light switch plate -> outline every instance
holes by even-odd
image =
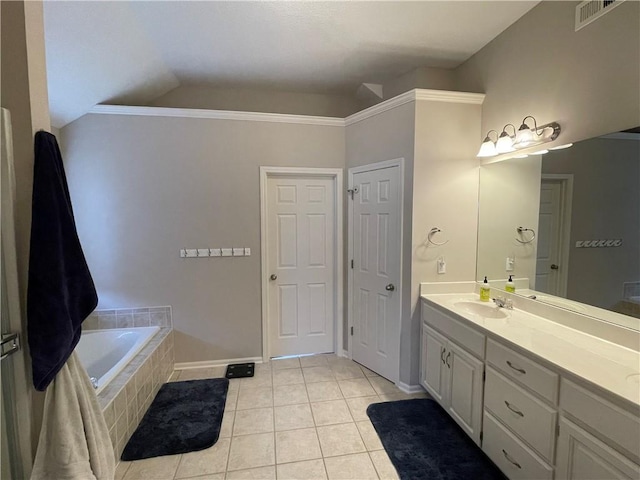
[[[437,273],[440,274],[445,274],[446,272],[446,262],[444,258],[445,257],[439,257],[437,261]]]
[[[222,248],[221,250],[223,258],[224,257],[228,257],[233,255],[233,249],[231,248]]]
[[[198,249],[197,250],[197,256],[200,257],[208,257],[210,253],[208,248],[200,248]]]
[[[197,249],[187,249],[185,250],[186,254],[187,259],[188,258],[192,258],[197,257]]]
[[[181,258],[185,258],[187,256],[186,254],[186,250],[184,249],[180,249],[180,256]]]
[[[515,260],[513,257],[507,257],[505,267],[506,271],[512,271],[514,270],[514,266]]]
[[[222,253],[220,248],[211,248],[210,251],[210,256],[213,257],[218,257],[222,256]]]
[[[244,248],[233,248],[233,256],[244,256]]]
[[[246,256],[250,256],[251,254],[251,249],[247,247],[245,247],[244,250],[244,255]]]

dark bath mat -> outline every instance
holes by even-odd
[[[254,377],[255,362],[250,363],[232,364],[228,365],[225,377],[229,379],[237,378],[250,377]]]
[[[415,399],[372,404],[367,408],[367,412],[391,461],[395,467],[401,479],[406,480],[428,479],[433,480],[490,480],[506,478],[483,452],[445,412],[435,401],[426,399]]]
[[[178,454],[207,449],[217,442],[219,436],[229,383],[224,377],[214,379],[196,380],[168,383],[162,386],[122,453],[121,460],[130,461],[159,456]]]

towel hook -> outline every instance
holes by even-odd
[[[439,227],[434,227],[429,231],[427,239],[430,244],[437,246],[441,246],[446,244],[450,240],[446,240],[443,242],[434,242],[432,238],[435,234],[443,232],[442,231]]]
[[[524,244],[529,244],[533,242],[535,240],[536,236],[535,230],[530,228],[521,227],[517,227],[516,232],[521,236],[523,236],[524,232],[531,232],[531,238],[527,240],[521,240],[517,237],[515,238],[519,243]]]

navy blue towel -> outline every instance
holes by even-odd
[[[77,233],[62,159],[55,136],[44,131],[36,132],[30,255],[28,278],[27,313],[28,342],[32,359],[33,381],[36,389],[43,392],[69,358],[80,338],[81,324],[95,308],[98,302],[97,293],[83,253]]]

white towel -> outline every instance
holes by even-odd
[[[87,374],[78,359],[77,355],[74,351],[46,391],[43,422],[31,477],[31,480],[113,480],[115,473],[115,462],[113,449],[105,420],[99,405],[95,391]]]

